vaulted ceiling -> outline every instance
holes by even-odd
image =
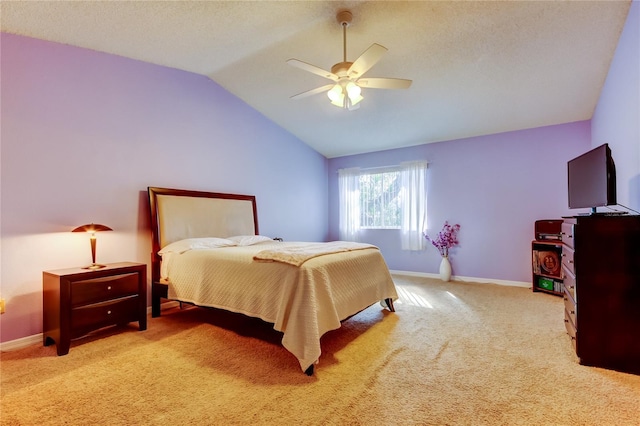
[[[592,115],[629,9],[630,1],[270,1],[81,1],[5,1],[0,4],[2,31],[100,51],[205,75],[293,134],[327,158],[589,119]],[[338,10],[351,10],[354,19],[347,29],[347,61],[353,61],[374,42],[389,49],[365,76],[411,79],[414,83],[407,90],[364,89],[360,109],[349,111],[332,105],[324,92],[292,101],[291,96],[332,82],[286,63],[292,57],[327,70],[343,59],[343,31],[336,18]]]

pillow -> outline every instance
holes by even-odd
[[[248,246],[256,244],[267,241],[273,242],[273,239],[265,236],[255,235],[247,235],[245,236],[237,236],[229,237],[228,239],[233,242],[240,246]]]
[[[236,246],[237,244],[233,241],[226,239],[211,237],[204,238],[193,238],[176,241],[162,248],[158,253],[160,255],[171,252],[176,253],[183,253],[190,250],[197,249],[206,249],[223,247]]]

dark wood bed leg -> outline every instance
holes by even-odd
[[[152,291],[152,317],[160,317],[161,313],[161,298],[159,294],[155,291]]]
[[[308,376],[312,376],[314,373],[314,364],[312,364],[303,372]]]
[[[390,298],[384,299],[387,306],[391,312],[395,312],[395,309],[393,303],[393,299]]]
[[[152,317],[159,317],[161,314],[161,299],[164,298],[166,299],[168,296],[168,285],[156,282],[152,282]]]
[[[168,286],[165,284],[161,284],[153,281],[152,286],[152,317],[159,317],[161,314],[161,298],[167,298],[168,294]]]

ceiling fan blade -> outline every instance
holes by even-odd
[[[299,99],[319,93],[324,92],[322,91],[327,91],[332,88],[335,84],[329,84],[324,86],[320,87],[307,91],[298,94],[290,97],[290,99]]]
[[[403,79],[387,78],[363,78],[356,81],[358,85],[364,88],[389,89],[405,89],[410,87],[412,83],[412,80]]]
[[[374,43],[354,61],[348,71],[348,76],[351,78],[356,79],[360,77],[378,62],[388,49],[376,43]]]
[[[293,66],[320,76],[334,81],[336,81],[340,78],[337,75],[313,65],[304,62],[296,59],[290,59],[286,62]]]

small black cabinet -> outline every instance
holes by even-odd
[[[535,239],[532,243],[531,249],[532,257],[532,290],[545,292],[561,296],[563,293],[563,277],[561,265],[562,245],[561,232],[561,228],[563,221],[560,219],[549,219],[535,221]]]

